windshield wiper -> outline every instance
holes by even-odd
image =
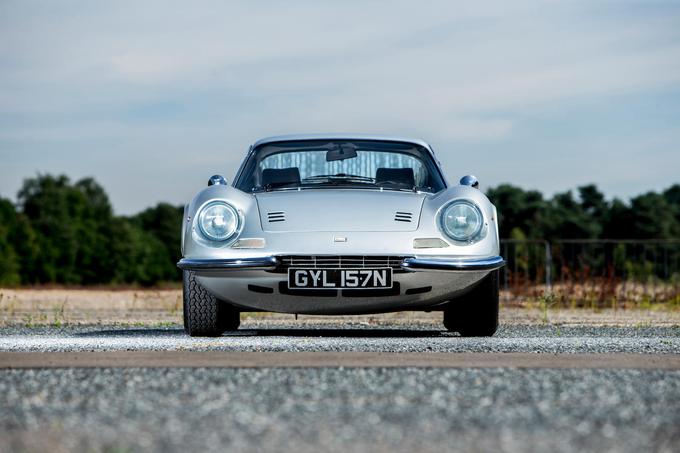
[[[418,185],[410,186],[406,186],[405,184],[395,181],[380,181],[376,183],[382,190],[391,190],[413,192],[417,192],[421,191],[432,192],[432,188],[428,186],[416,186]]]
[[[274,191],[272,190],[278,189],[295,188],[299,187],[299,183],[295,182],[282,182],[274,183],[276,182],[272,183],[269,183],[261,187],[265,192]]]
[[[303,179],[303,182],[315,182],[323,180],[331,182],[329,181],[339,180],[343,182],[348,181],[357,181],[362,182],[375,183],[375,178],[358,175],[347,174],[343,173],[337,173],[339,174],[316,175],[308,177]]]

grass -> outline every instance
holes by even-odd
[[[548,313],[549,309],[557,305],[558,301],[556,297],[553,293],[547,293],[541,296],[540,296],[538,300],[542,315],[542,322],[548,325],[549,321]]]
[[[53,327],[60,327],[66,322],[65,315],[65,309],[68,299],[66,296],[60,304],[56,305],[53,309]]]

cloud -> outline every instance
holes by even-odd
[[[431,2],[416,5],[412,2],[349,1],[340,3],[304,2],[126,2],[96,3],[77,1],[37,6],[29,1],[0,3],[0,157],[8,163],[0,169],[0,194],[12,194],[25,174],[38,170],[90,173],[110,183],[115,205],[126,213],[161,199],[180,200],[190,186],[182,180],[200,181],[212,161],[232,173],[249,143],[267,134],[323,131],[349,131],[421,136],[437,144],[444,165],[477,167],[482,163],[450,151],[462,147],[499,155],[513,153],[518,167],[528,165],[524,150],[544,147],[541,141],[527,132],[577,105],[605,104],[665,91],[671,104],[680,85],[680,7],[631,3],[581,1],[571,2]],[[115,176],[130,160],[153,166],[179,184],[179,188],[149,188],[146,197],[131,197],[129,187],[147,187],[141,172],[124,188]],[[566,187],[570,177],[554,172],[545,164],[546,183],[561,179]],[[73,158],[74,152],[99,155],[97,162]],[[649,136],[648,126],[628,125],[640,137]],[[569,120],[560,119],[561,128],[574,128],[578,112]],[[32,166],[16,157],[27,152],[36,159]],[[670,144],[657,144],[652,147],[661,154]],[[616,135],[604,139],[618,144]],[[641,172],[640,184],[650,177]]]

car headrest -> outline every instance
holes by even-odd
[[[376,174],[376,181],[379,182],[391,181],[411,187],[415,186],[415,178],[413,168],[378,168]]]
[[[262,187],[266,186],[270,184],[276,185],[277,184],[299,184],[301,180],[299,169],[296,167],[289,167],[291,168],[275,169],[266,169],[262,170]]]

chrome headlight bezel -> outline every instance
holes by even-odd
[[[228,202],[220,200],[213,200],[204,204],[199,208],[198,213],[195,218],[198,229],[204,239],[213,243],[222,244],[235,239],[241,230],[242,226],[242,219],[237,209]],[[234,219],[234,226],[227,236],[221,237],[215,236],[206,231],[204,224],[205,216],[211,208],[215,207],[220,206],[226,209],[226,211],[232,215]]]
[[[445,204],[439,211],[437,218],[438,226],[444,237],[449,240],[460,245],[467,245],[475,243],[483,239],[486,235],[488,228],[488,224],[482,210],[476,202],[468,199],[456,199]],[[454,235],[446,223],[446,215],[453,207],[463,205],[471,208],[478,218],[478,224],[472,233],[464,237]]]

